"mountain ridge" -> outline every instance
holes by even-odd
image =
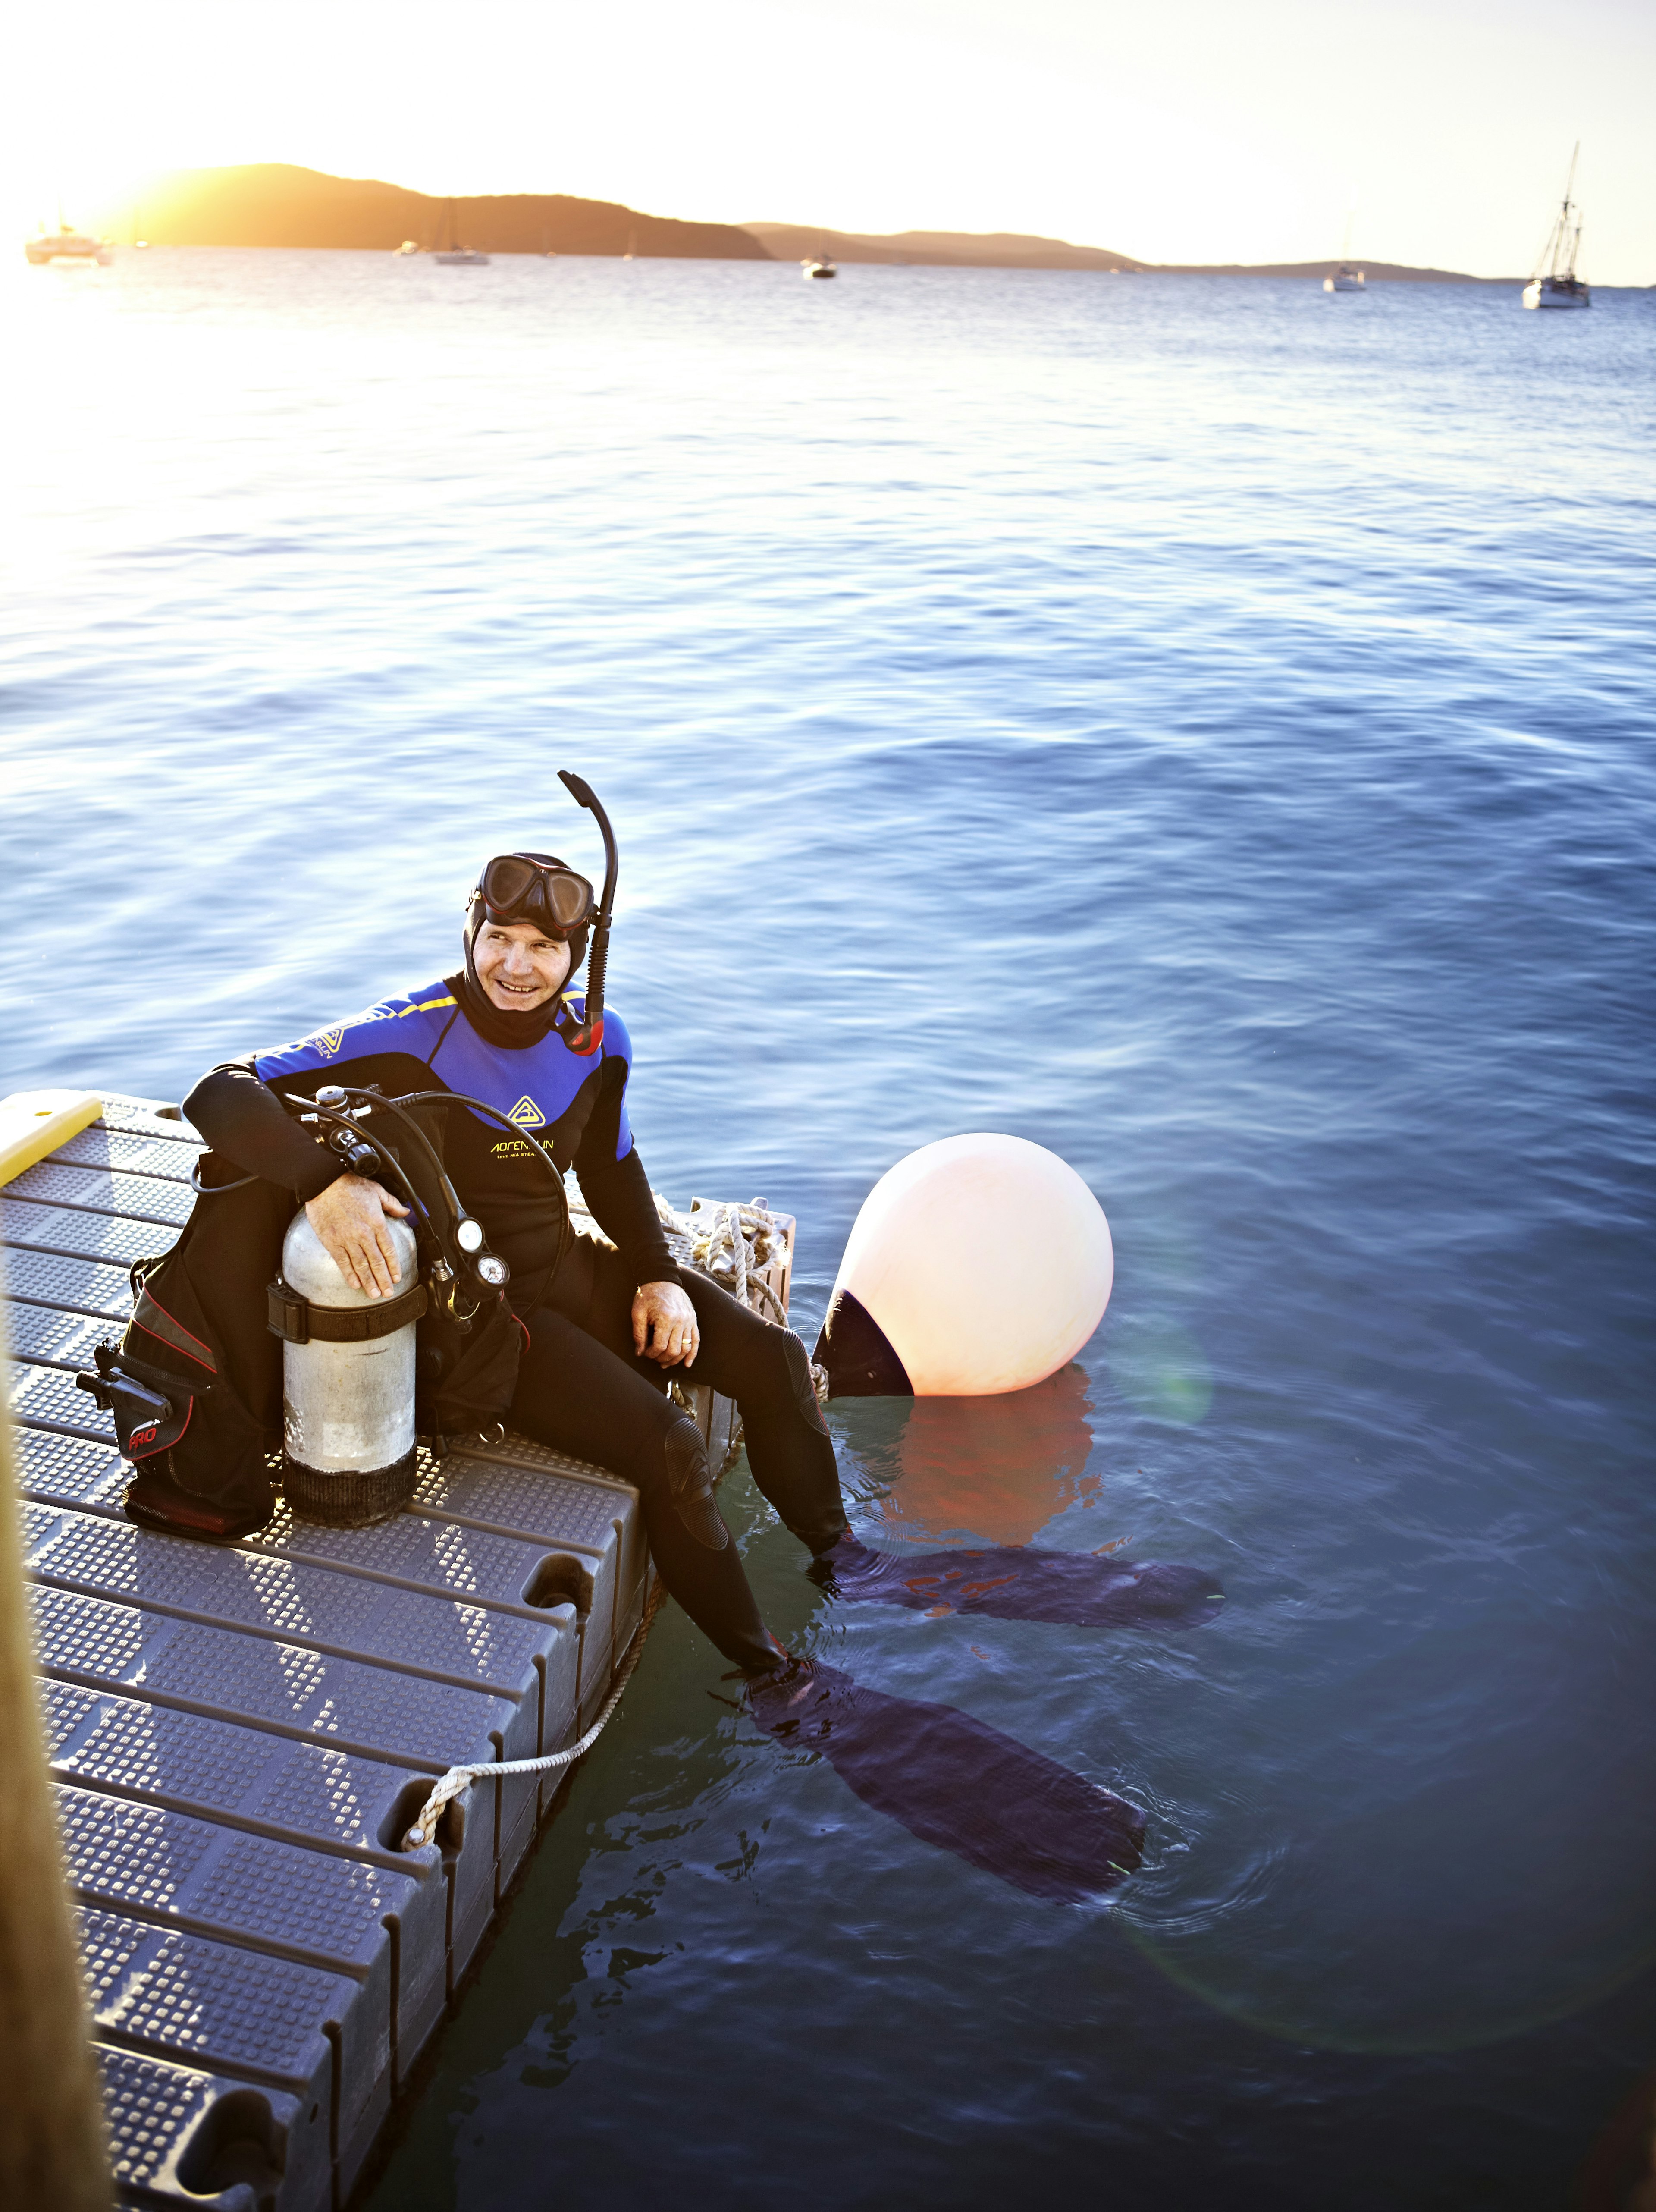
[[[103,216],[102,228],[143,236],[152,245],[391,251],[409,239],[426,250],[456,241],[487,252],[788,261],[826,253],[843,264],[1033,269],[1100,273],[1222,275],[1316,278],[1335,267],[1335,259],[1292,263],[1157,264],[1113,250],[1032,234],[924,230],[870,234],[783,222],[709,223],[651,215],[623,204],[563,194],[436,196],[372,179],[343,178],[290,163],[257,163],[166,173]],[[1470,283],[1523,280],[1480,278],[1451,270],[1371,261],[1362,264],[1370,280]]]
[[[488,252],[765,260],[770,258],[757,240],[740,227],[649,216],[624,205],[562,194],[474,195],[446,198],[370,179],[347,179],[290,164],[258,163],[224,168],[174,171],[152,179],[119,210],[122,222],[155,246],[270,246],[391,251],[408,239],[427,249],[456,242]]]

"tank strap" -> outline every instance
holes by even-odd
[[[428,1310],[426,1286],[420,1283],[390,1301],[358,1308],[329,1308],[310,1303],[278,1277],[267,1289],[269,1332],[289,1343],[367,1341],[384,1337],[421,1318]]]

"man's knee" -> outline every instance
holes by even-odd
[[[817,1396],[810,1358],[803,1341],[792,1331],[783,1329],[774,1332],[782,1339],[782,1357],[791,1395],[799,1413],[811,1427],[825,1436],[828,1432]]]
[[[701,1432],[689,1419],[681,1413],[666,1427],[662,1444],[669,1498],[677,1516],[695,1540],[709,1550],[721,1551],[730,1539],[714,1500],[711,1465]]]
[[[792,1410],[813,1430],[825,1437],[828,1432],[817,1401],[809,1355],[801,1340],[791,1329],[763,1322],[753,1329],[719,1387],[729,1391],[744,1413],[782,1413]]]

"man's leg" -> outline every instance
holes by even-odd
[[[702,1341],[693,1367],[670,1370],[690,1383],[707,1384],[736,1401],[742,1419],[749,1463],[756,1485],[789,1529],[818,1555],[830,1549],[847,1528],[833,1446],[813,1388],[809,1356],[798,1336],[755,1315],[707,1279],[682,1270],[678,1277],[696,1309]]]
[[[701,1341],[694,1366],[666,1369],[633,1352],[631,1279],[616,1251],[583,1238],[560,1270],[548,1302],[613,1352],[655,1390],[664,1390],[669,1382],[709,1386],[736,1401],[741,1416],[749,1461],[756,1485],[784,1522],[816,1555],[829,1551],[847,1529],[832,1443],[816,1400],[805,1346],[792,1332],[760,1318],[707,1279],[688,1269],[676,1274],[696,1309]]]
[[[651,1553],[671,1595],[726,1657],[751,1672],[772,1668],[784,1656],[764,1627],[736,1547],[714,1502],[707,1455],[699,1431],[652,1380],[563,1313],[543,1306],[526,1317],[530,1335],[510,1415],[512,1424],[540,1442],[608,1468],[638,1486]]]

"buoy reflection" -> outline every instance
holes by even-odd
[[[1027,1545],[1059,1513],[1098,1497],[1101,1478],[1085,1472],[1093,1442],[1088,1379],[1081,1366],[1072,1364],[1039,1384],[1022,1391],[990,1396],[920,1398],[913,1401],[896,1446],[896,1481],[878,1510],[892,1535],[931,1540],[964,1536],[996,1545]]]

